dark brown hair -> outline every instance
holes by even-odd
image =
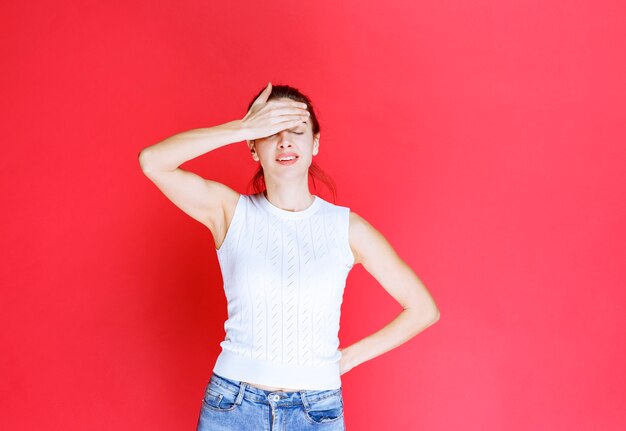
[[[312,132],[314,135],[320,132],[320,126],[316,115],[312,105],[310,99],[296,88],[286,85],[273,85],[271,93],[267,100],[283,98],[289,98],[296,101],[306,103],[307,109],[310,113],[310,119],[312,127]],[[317,193],[317,188],[315,180],[317,179],[324,183],[330,190],[333,196],[333,201],[336,201],[336,188],[334,180],[327,174],[313,161],[312,161],[308,171],[309,177],[311,178],[316,195]],[[250,181],[249,186],[251,185],[255,193],[259,193],[266,190],[263,168],[259,163],[259,167]],[[253,103],[265,88],[264,86],[252,99],[248,106],[248,112]]]

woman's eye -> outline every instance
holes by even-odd
[[[304,134],[304,132],[293,132],[296,134],[300,135]]]

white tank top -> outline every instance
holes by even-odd
[[[354,265],[354,258],[348,242],[349,208],[335,205],[317,196],[309,208],[294,212],[281,209],[270,203],[262,193],[247,195],[241,194],[225,238],[217,253],[223,279],[228,308],[228,318],[224,324],[226,335],[213,371],[226,378],[262,385],[309,390],[338,389],[341,385],[339,361],[341,357],[338,335],[341,307],[347,275]]]

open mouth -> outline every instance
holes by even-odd
[[[296,160],[299,157],[297,156],[286,156],[288,157],[283,157],[276,159],[276,160],[280,162]]]

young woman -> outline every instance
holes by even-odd
[[[410,267],[401,259],[383,236],[365,220],[347,207],[335,205],[309,192],[309,176],[326,179],[312,159],[320,152],[320,127],[310,100],[295,88],[268,84],[251,102],[243,119],[208,128],[195,129],[172,136],[141,151],[139,158],[143,172],[175,205],[208,228],[212,232],[223,277],[228,306],[225,340],[204,393],[197,430],[345,430],[341,376],[354,367],[402,344],[438,320],[439,312],[431,295]],[[338,337],[340,310],[347,275],[355,264],[360,264],[403,306],[403,311],[381,330],[346,348],[340,350]],[[241,194],[221,183],[203,178],[179,167],[184,162],[226,145],[245,140],[259,168],[254,179],[255,194]]]

